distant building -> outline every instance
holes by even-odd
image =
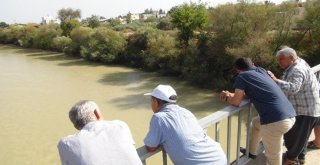
[[[168,16],[166,15],[168,14],[161,10],[159,11],[153,11],[149,13],[141,13],[140,15],[140,19],[146,20],[147,19],[151,17],[159,19],[160,18]]]
[[[58,19],[48,15],[43,17],[42,18],[41,24],[57,23],[59,24],[60,23],[60,19],[59,21]]]
[[[139,20],[140,19],[139,14],[131,14],[131,19],[132,21],[137,20]]]
[[[130,21],[141,20],[147,20],[149,18],[154,18],[158,19],[164,17],[168,16],[167,15],[167,13],[166,13],[162,10],[158,11],[152,11],[148,13],[145,13],[133,14],[129,12],[128,14],[122,15],[119,16],[114,19],[118,19],[120,22],[120,24],[126,24],[128,23],[128,19],[127,18],[129,13],[130,15]]]

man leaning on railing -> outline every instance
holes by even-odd
[[[259,115],[252,120],[252,133],[249,148],[249,157],[254,159],[261,139],[264,146],[268,165],[282,165],[282,150],[283,136],[293,125],[295,121],[295,112],[292,105],[276,83],[271,78],[268,74],[267,71],[262,68],[254,66],[250,58],[238,58],[235,63],[235,69],[238,74],[234,84],[235,92],[223,91],[220,94],[220,100],[225,101],[235,106],[239,106],[241,101],[246,97],[248,97],[254,105]],[[245,154],[246,149],[241,148],[240,151]]]
[[[151,120],[149,132],[144,140],[144,142],[148,151],[155,151],[158,147],[162,146],[169,156],[175,165],[226,165],[227,161],[226,157],[219,143],[216,142],[207,136],[195,117],[191,112],[181,107],[176,104],[177,96],[176,92],[170,85],[158,85],[152,92],[144,95],[151,95],[151,106],[154,113]]]

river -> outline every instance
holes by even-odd
[[[136,143],[137,148],[143,145],[143,139],[147,132],[152,114],[152,110],[150,108],[149,97],[143,96],[144,93],[149,92],[158,84],[170,84],[175,88],[179,96],[178,104],[191,110],[195,115],[199,119],[225,106],[225,104],[219,102],[217,94],[210,90],[201,89],[188,85],[188,83],[172,77],[165,77],[158,74],[145,72],[135,69],[119,66],[108,66],[97,63],[89,62],[76,58],[66,56],[60,53],[40,50],[28,49],[5,45],[0,45],[0,106],[1,104],[0,114],[1,118],[0,123],[1,128],[0,137],[0,164],[7,165],[59,165],[60,161],[56,145],[60,138],[77,132],[69,120],[68,116],[68,112],[71,106],[78,101],[85,99],[94,100],[99,106],[106,120],[111,120],[118,119],[124,121],[129,125]],[[151,159],[148,163],[154,165],[161,164],[157,158]]]

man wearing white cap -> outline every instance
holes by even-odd
[[[186,109],[181,107],[176,104],[177,96],[176,92],[170,85],[159,85],[150,93],[143,94],[151,96],[151,106],[154,113],[150,122],[150,126],[149,131],[144,140],[147,150],[151,152],[154,151],[161,146],[165,149],[172,161],[176,165],[226,165],[227,163],[226,157],[219,143],[216,142],[206,135],[193,114]]]

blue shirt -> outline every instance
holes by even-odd
[[[237,77],[233,88],[244,90],[245,94],[249,97],[252,103],[254,104],[259,115],[261,124],[267,124],[275,122],[292,117],[296,116],[295,110],[292,105],[279,87],[271,78],[263,68],[257,67],[253,67],[245,71],[241,72]]]
[[[156,147],[162,145],[170,157],[172,161],[175,165],[226,165],[227,163],[226,157],[219,143],[216,142],[206,135],[193,114],[189,111],[175,104],[167,104],[157,113],[154,114],[151,120],[149,132],[144,140],[145,145],[151,147]]]

